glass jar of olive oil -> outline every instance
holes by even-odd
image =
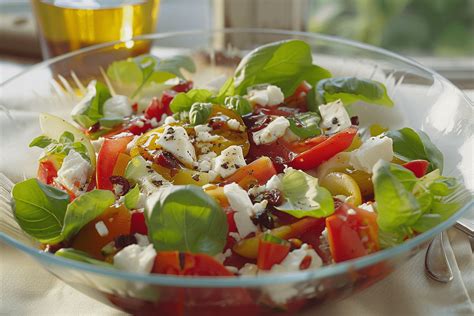
[[[143,45],[135,45],[130,39],[135,36],[155,32],[160,0],[31,0],[37,21],[41,38],[43,58],[49,58],[88,46],[100,43],[119,40],[124,41],[127,48],[136,51],[136,54],[145,53],[150,48]]]

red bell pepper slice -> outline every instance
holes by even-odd
[[[146,235],[148,234],[148,230],[145,219],[145,214],[142,212],[136,212],[131,214],[131,217],[130,234],[140,233],[138,234]]]
[[[417,178],[420,178],[426,175],[428,168],[430,164],[429,162],[425,160],[420,159],[418,160],[414,160],[406,163],[402,165],[404,167],[408,169],[414,173]]]
[[[98,189],[113,190],[113,185],[110,180],[110,178],[113,174],[113,171],[117,161],[119,154],[125,152],[128,144],[133,138],[133,135],[116,138],[106,138],[99,152],[97,160],[96,184]]]
[[[259,240],[257,263],[258,268],[264,270],[270,270],[273,265],[281,263],[285,259],[288,254],[290,250],[290,245],[287,241],[277,237],[269,234],[265,234],[264,237]]]
[[[288,165],[296,169],[306,170],[313,169],[320,165],[323,162],[329,159],[338,153],[343,151],[350,146],[357,132],[357,128],[351,127],[332,136],[311,148],[297,155]]]

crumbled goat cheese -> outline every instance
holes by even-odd
[[[246,165],[246,163],[243,154],[242,147],[234,145],[223,150],[219,156],[215,158],[213,168],[214,171],[224,178],[228,177],[236,172],[240,168]]]
[[[258,131],[253,133],[253,140],[256,145],[273,143],[279,138],[283,136],[290,125],[289,121],[285,118],[280,116],[275,119],[262,129]]]
[[[227,249],[224,253],[220,253],[214,256],[214,259],[222,264],[224,263],[225,259],[231,256],[232,254],[232,253],[231,249]]]
[[[215,153],[211,151],[205,154],[199,155],[198,159],[199,160],[192,165],[199,171],[204,172],[209,172],[212,168],[213,159],[217,156],[216,153]]]
[[[219,135],[213,135],[209,132],[213,130],[207,125],[198,125],[194,127],[194,128],[196,135],[196,142],[213,142],[221,138]]]
[[[235,119],[231,119],[227,121],[227,126],[228,124],[229,129],[237,131],[242,131],[244,130],[244,126],[237,120]]]
[[[372,173],[372,169],[377,162],[381,159],[387,161],[391,161],[393,158],[393,154],[392,139],[388,137],[384,136],[378,136],[376,137],[372,137],[367,140],[357,149],[351,152],[350,161],[351,165],[357,170],[361,170],[368,173]]]
[[[257,232],[257,227],[252,221],[250,217],[253,215],[253,205],[246,191],[242,189],[237,183],[232,183],[224,186],[224,193],[228,200],[231,207],[235,211],[234,215],[234,219],[240,236],[245,237],[249,234],[253,232]]]
[[[270,106],[277,105],[283,103],[284,99],[283,93],[279,87],[273,85],[269,85],[264,89],[257,89],[249,91],[248,100],[252,103],[257,104],[263,106]]]
[[[238,273],[243,276],[256,276],[258,271],[258,269],[257,265],[249,263],[246,263],[239,271]]]
[[[328,134],[333,134],[348,128],[352,125],[351,120],[341,100],[336,101],[325,104],[319,106],[319,110],[321,115],[322,121],[320,126],[326,129]]]
[[[358,207],[365,210],[370,212],[374,212],[375,211],[373,205],[373,203],[364,203],[358,206]]]
[[[108,229],[104,223],[103,221],[100,221],[95,224],[95,228],[99,236],[103,237],[108,235],[109,234],[109,230]]]
[[[105,118],[120,118],[130,116],[132,112],[131,102],[127,96],[119,95],[115,95],[105,101],[103,105],[103,113]]]
[[[134,235],[138,245],[142,247],[146,247],[146,246],[150,245],[150,242],[147,235],[143,235],[138,233],[135,233]]]
[[[172,116],[166,116],[164,122],[165,125],[169,125],[170,124],[175,123],[178,121]]]
[[[272,273],[283,273],[300,271],[300,266],[304,259],[308,256],[312,259],[308,269],[314,269],[322,266],[322,260],[315,251],[306,244],[303,244],[300,248],[290,252],[280,264],[273,265],[270,271],[259,271],[260,274]],[[265,287],[265,290],[274,302],[278,304],[285,304],[288,300],[297,295],[300,292],[291,284],[279,284]]]
[[[141,273],[150,273],[152,269],[156,255],[156,252],[152,244],[145,247],[142,247],[136,244],[132,244],[124,248],[115,255],[113,259],[114,265],[118,269],[130,272]]]
[[[155,128],[159,126],[160,126],[160,122],[154,117],[150,119],[150,125],[153,127],[151,128]],[[165,115],[167,114],[162,114]],[[161,122],[161,119],[160,120]]]
[[[257,215],[258,215],[264,212],[268,204],[268,201],[266,200],[261,200],[263,201],[254,204],[252,208],[253,213]]]
[[[57,177],[55,181],[76,194],[80,194],[88,180],[89,176],[91,172],[91,167],[90,163],[83,158],[80,154],[73,150],[70,150],[68,154],[64,159],[60,169],[58,170]]]
[[[196,159],[195,149],[194,148],[185,129],[180,126],[166,126],[164,132],[160,137],[157,142],[162,148],[175,156],[179,161],[188,166],[192,164]]]

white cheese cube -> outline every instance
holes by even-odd
[[[381,159],[387,161],[391,161],[393,158],[393,143],[391,138],[384,136],[379,136],[375,137],[371,137],[363,143],[361,147],[351,152],[350,157],[350,163],[356,170],[360,170],[364,171],[368,173],[372,173],[372,169],[375,164]]]
[[[352,125],[351,120],[343,104],[339,99],[337,101],[318,106],[321,115],[322,121],[320,126],[326,129],[328,134],[333,134],[348,128]]]
[[[60,169],[58,171],[58,175],[55,181],[76,194],[79,194],[83,189],[89,178],[91,171],[91,167],[90,163],[83,158],[79,153],[71,149],[68,154],[64,159]]]
[[[280,116],[271,122],[264,128],[252,134],[253,140],[256,145],[273,143],[279,138],[283,136],[290,125],[289,121],[285,118]]]
[[[264,89],[259,89],[251,90],[249,93],[248,99],[251,103],[256,104],[263,106],[272,106],[277,105],[283,103],[284,99],[283,93],[279,87],[273,85],[269,85]]]
[[[164,150],[172,154],[182,163],[187,166],[191,166],[196,159],[195,149],[194,148],[185,129],[180,126],[166,126],[166,127],[163,133],[160,137],[157,142]]]
[[[131,102],[127,96],[120,95],[116,95],[106,100],[103,106],[103,113],[105,118],[113,118],[118,117],[120,118],[130,116],[132,112]]]
[[[95,224],[95,228],[100,237],[104,237],[108,235],[109,233],[108,229],[104,223],[103,221],[100,221]]]
[[[221,154],[214,160],[213,169],[214,171],[224,178],[228,177],[236,172],[240,168],[246,165],[246,163],[243,154],[242,147],[234,145],[230,146],[221,152]]]
[[[139,273],[150,273],[152,269],[156,255],[156,252],[152,244],[145,247],[142,247],[136,244],[132,244],[124,248],[120,251],[114,256],[114,266],[119,269],[125,271]]]
[[[257,228],[250,218],[253,214],[253,205],[246,191],[242,189],[237,183],[232,183],[224,186],[224,193],[228,200],[231,207],[235,212],[234,215],[234,219],[240,236],[244,237],[253,232],[257,232]]]

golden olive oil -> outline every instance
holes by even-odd
[[[119,40],[127,41],[136,36],[154,32],[156,27],[159,4],[159,0],[49,0],[32,0],[34,10],[42,38],[43,54],[46,58],[59,55],[74,50],[100,43]],[[145,52],[148,48],[139,46],[131,49]]]

